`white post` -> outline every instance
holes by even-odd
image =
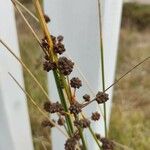
[[[100,64],[100,45],[99,30],[98,13],[98,9],[97,0],[77,0],[73,1],[69,0],[45,0],[45,12],[49,15],[51,19],[50,28],[52,34],[56,35],[62,34],[64,37],[64,41],[67,51],[70,55],[74,61],[79,67],[82,71],[89,82],[96,95],[97,91],[102,89],[101,73]],[[102,0],[102,13],[103,31],[104,47],[105,63],[105,74],[106,88],[114,82],[114,78],[116,59],[118,42],[118,38],[120,27],[121,14],[122,6],[122,0]],[[53,146],[54,150],[62,149],[63,145],[65,141],[64,140],[59,133],[54,131],[52,134]],[[49,78],[49,82],[50,96],[54,99],[59,100],[56,90],[55,85],[52,74],[50,72]],[[100,121],[94,125],[95,131],[99,133],[104,136],[104,125],[102,117]],[[111,108],[112,92],[112,88],[108,92],[110,96],[110,100],[107,103],[107,125],[109,125],[109,120]],[[82,99],[82,95],[89,92],[85,84],[84,84],[81,90],[77,91],[79,99]],[[89,149],[98,149],[88,133],[88,145]],[[91,115],[91,110],[94,111],[99,110],[94,103],[88,110],[87,108],[87,114]],[[79,74],[75,69],[71,76],[77,76],[81,78]]]
[[[29,121],[26,99],[25,96],[8,74],[8,72],[12,73],[14,76],[19,82],[23,87],[23,79],[21,66],[19,64],[11,54],[7,52],[2,44],[0,44],[0,150],[33,150],[32,140]],[[19,55],[19,50],[17,41],[16,28],[14,13],[13,7],[10,0],[0,0],[0,18],[1,22],[0,29],[0,38],[4,40],[14,51],[14,52],[18,57]]]

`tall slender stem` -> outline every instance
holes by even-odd
[[[44,17],[41,6],[40,5],[39,0],[33,0],[34,2],[35,7],[37,11],[37,13],[39,17],[39,21],[43,31],[44,34],[47,38],[49,46],[50,44],[49,55],[50,59],[56,62],[57,62],[58,58],[57,56],[53,51],[53,44],[50,33],[49,31],[46,23]],[[62,89],[60,83],[60,77],[59,79],[58,73],[57,71],[53,71],[54,76],[58,92],[61,102],[66,112],[68,112],[67,102],[66,101],[63,90]],[[66,120],[68,128],[68,129],[70,132],[71,135],[73,132],[73,127],[72,123],[71,118],[72,117],[68,116],[67,115]],[[61,76],[63,75],[59,74],[61,78],[63,77]],[[65,84],[64,86],[66,86]]]
[[[98,0],[98,4],[99,18],[99,24],[100,38],[100,53],[101,57],[100,55],[101,61],[101,68],[102,82],[102,89],[104,93],[105,90],[105,76],[104,61],[104,54],[103,39],[102,28],[102,24],[101,9],[100,0]],[[105,133],[105,137],[107,137],[107,118],[106,114],[107,116],[106,111],[106,103],[103,104],[104,112],[104,121]]]
[[[59,96],[62,104],[65,111],[68,112],[68,109],[67,104],[65,100],[64,94],[61,88],[59,87],[61,87],[60,83],[58,79],[58,76],[56,71],[53,72],[56,84]],[[66,118],[66,122],[68,127],[68,130],[70,135],[70,137],[73,132],[73,127],[71,119],[68,115]]]
[[[99,148],[100,149],[101,149],[100,140],[99,142],[91,127],[90,125],[89,130],[93,137]]]
[[[81,138],[83,146],[83,150],[87,150],[87,146],[84,138],[83,133],[81,128],[79,128],[79,131]]]

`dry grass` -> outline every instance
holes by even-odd
[[[113,106],[111,119],[110,126],[110,132],[109,134],[111,138],[135,150],[149,150],[150,136],[149,138],[150,132],[150,115],[149,117],[150,111],[149,107],[150,105],[150,75],[150,62],[146,62],[131,73],[125,78],[115,87],[114,91]],[[140,32],[135,30],[131,30],[126,28],[127,29],[122,29],[120,37],[120,42],[118,58],[118,62],[117,69],[116,78],[128,70],[144,58],[150,55],[150,42],[149,44],[150,38],[149,31],[144,31]]]

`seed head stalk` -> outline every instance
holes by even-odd
[[[98,0],[98,5],[99,19],[99,25],[100,39],[100,52],[101,64],[101,68],[102,82],[102,89],[104,93],[105,90],[105,76],[104,61],[104,54],[103,39],[102,28],[102,24],[101,9],[100,0]],[[107,118],[106,114],[107,116],[106,111],[106,103],[103,104],[104,112],[104,121],[105,133],[105,137],[107,137]]]
[[[44,34],[47,38],[49,46],[50,46],[49,51],[49,56],[50,60],[55,61],[53,62],[57,62],[58,58],[56,54],[54,54],[53,49],[53,44],[50,33],[49,31],[46,23],[44,17],[42,10],[42,9],[38,0],[34,0],[34,5],[36,9],[39,19],[39,21],[41,25],[42,31],[43,29]],[[58,71],[54,70],[56,71],[53,71],[54,76],[57,88],[58,93],[62,104],[63,105],[66,112],[68,112],[67,108],[67,104],[64,94],[65,94],[61,87],[60,82],[59,74],[62,80],[63,79],[63,82],[67,82],[65,81],[64,81],[65,79],[60,75]],[[73,132],[73,128],[72,121],[70,116],[65,117],[67,118],[66,120],[68,128],[68,129],[70,132],[71,135]],[[65,87],[68,84],[64,84]],[[67,89],[66,87],[65,89]],[[66,93],[67,95],[67,92]]]
[[[53,72],[57,88],[58,92],[61,102],[64,107],[65,111],[68,112],[68,109],[66,100],[64,94],[65,96],[65,94],[61,88],[60,80],[61,77],[62,82],[66,92],[66,94],[69,100],[70,103],[72,99],[71,93],[69,92],[69,88],[67,84],[67,82],[64,76],[65,75],[62,75],[59,71],[55,71],[55,69]],[[38,0],[34,0],[34,2],[39,18],[40,23],[43,30],[45,36],[47,37],[48,41],[48,42],[50,46],[49,52],[50,58],[51,59],[56,62],[58,61],[57,55],[53,53],[53,43],[51,38],[50,33],[47,27],[42,11],[40,4]],[[73,134],[74,130],[72,120],[70,116],[68,116],[66,117],[66,121],[68,128],[68,129],[70,136]],[[80,131],[81,139],[82,139],[82,143],[84,147],[84,150],[87,150],[86,143],[85,144],[85,139],[84,139],[82,131]],[[60,75],[60,78],[59,77]]]

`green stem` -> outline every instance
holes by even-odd
[[[87,150],[87,147],[84,136],[83,137],[83,132],[81,127],[78,128],[78,129],[81,139],[83,146],[83,150]],[[79,119],[79,116],[77,115],[75,115],[73,116],[77,119]]]
[[[94,133],[91,127],[89,127],[89,130],[93,137],[99,148],[101,149],[101,147],[100,143]]]
[[[99,16],[99,23],[100,37],[100,51],[101,55],[100,53],[101,63],[101,69],[102,75],[101,73],[102,77],[102,87],[104,93],[105,90],[105,77],[104,62],[104,51],[103,44],[103,40],[102,35],[103,37],[102,32],[102,26],[101,17],[101,13],[100,0],[98,0],[98,4]],[[104,112],[104,121],[105,133],[105,137],[107,137],[107,125],[106,110],[106,103],[103,104]]]
[[[67,103],[66,103],[63,91],[62,91],[59,79],[57,72],[58,71],[53,71],[54,76],[57,88],[60,99],[62,104],[65,111],[68,112],[68,110]],[[72,122],[70,116],[67,116],[66,119],[66,121],[68,129],[70,135],[70,137],[73,132],[73,127]]]
[[[86,142],[85,141],[82,130],[80,127],[79,129],[78,129],[80,134],[83,146],[83,150],[87,150]]]

